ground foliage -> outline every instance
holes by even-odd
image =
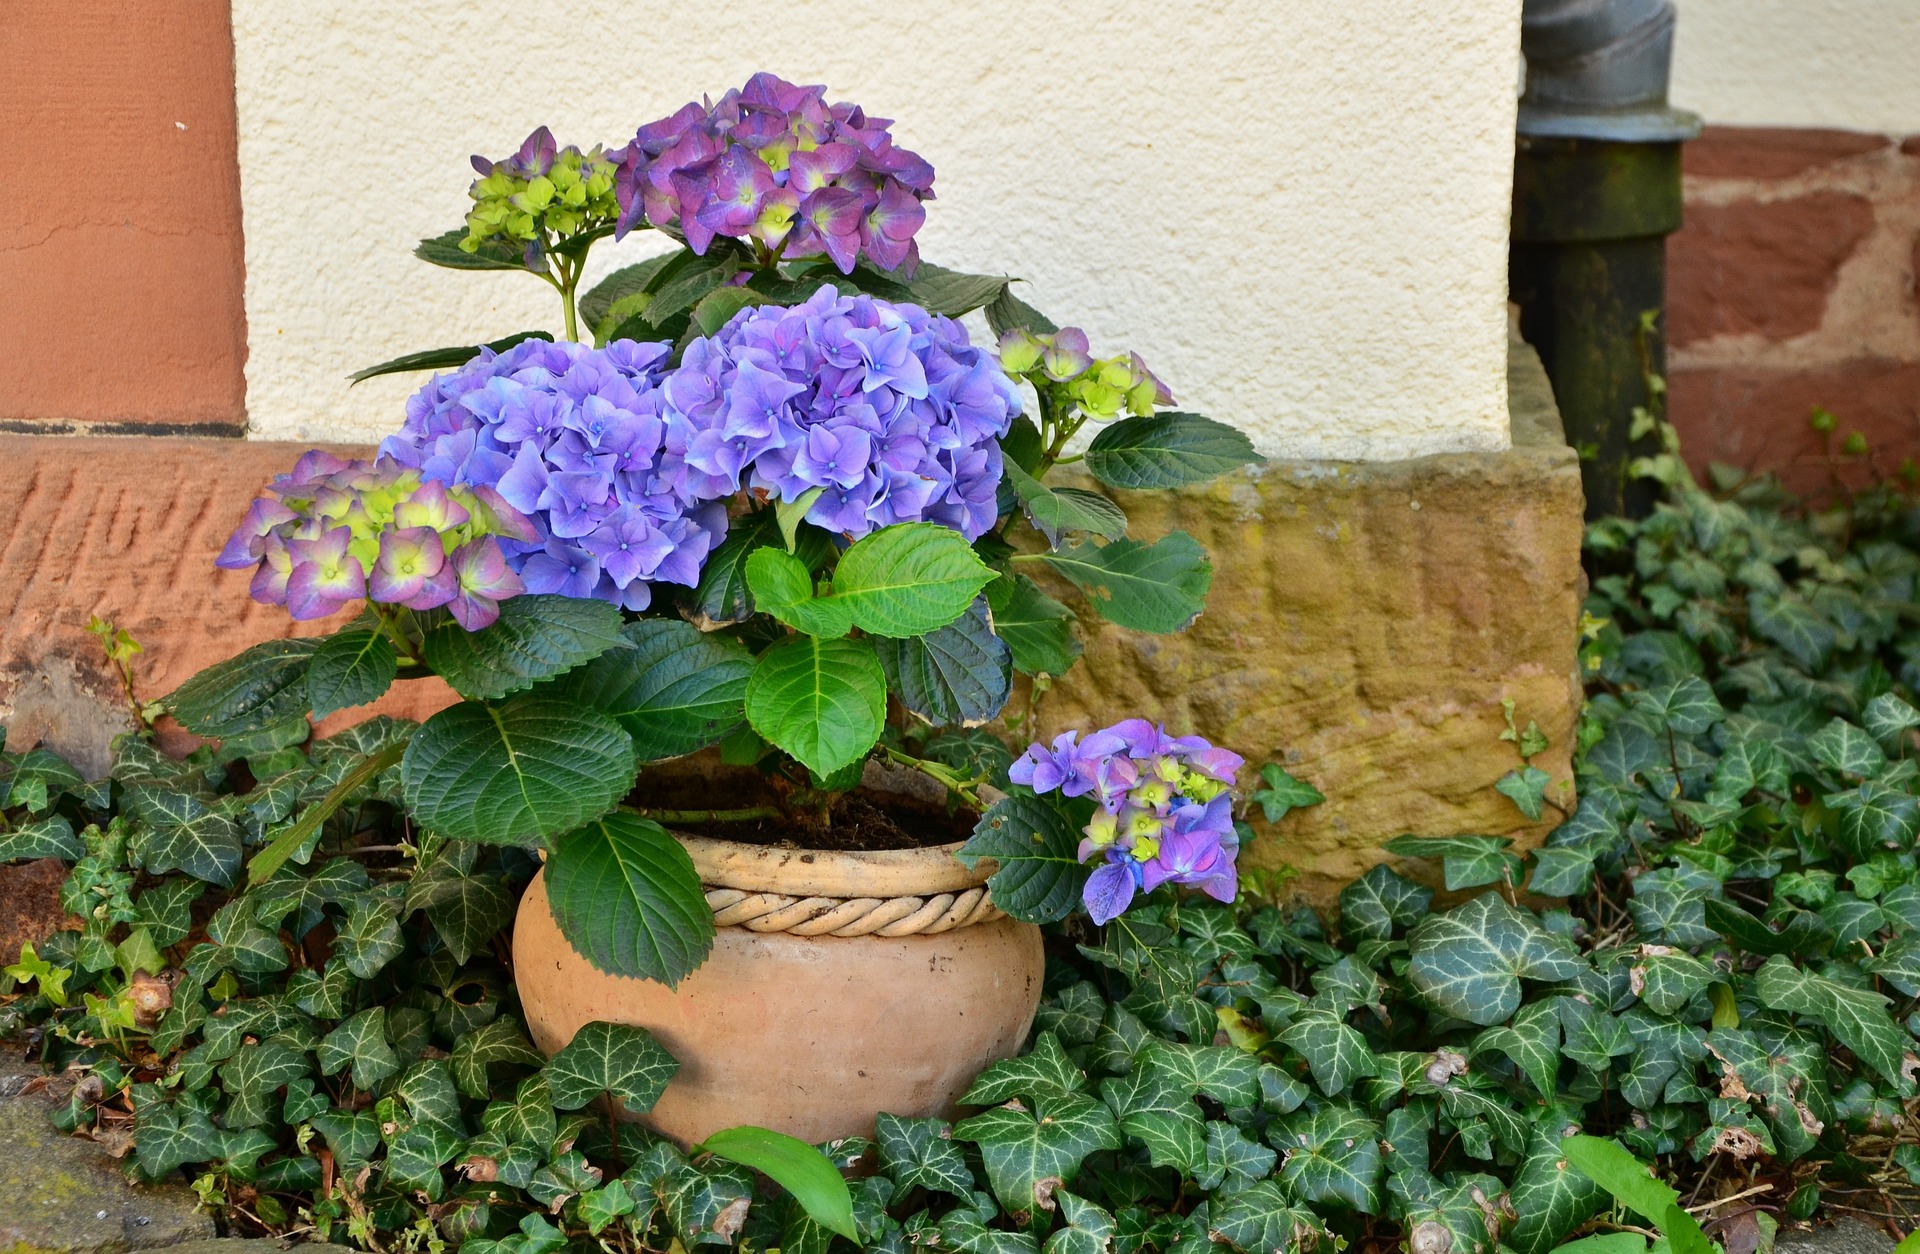
[[[834,1161],[872,1169],[853,1181],[853,1226],[864,1246],[1003,1254],[1282,1251],[1328,1241],[1533,1254],[1633,1218],[1568,1162],[1561,1139],[1577,1130],[1613,1138],[1663,1170],[1701,1217],[1731,1250],[1819,1207],[1893,1207],[1920,1155],[1910,1124],[1920,1064],[1920,875],[1917,871],[1920,512],[1898,492],[1875,490],[1811,514],[1764,482],[1696,489],[1667,461],[1670,496],[1646,521],[1598,523],[1588,539],[1593,586],[1580,652],[1592,695],[1578,733],[1577,801],[1527,761],[1546,746],[1524,710],[1509,712],[1516,767],[1501,788],[1523,812],[1565,815],[1544,848],[1518,856],[1499,838],[1406,836],[1325,915],[1303,907],[1153,900],[1100,933],[1075,920],[1052,929],[1047,995],[1029,1052],[981,1074],[959,1121],[882,1117],[875,1139],[827,1146]],[[0,1025],[75,1080],[60,1122],[115,1148],[135,1177],[188,1179],[231,1232],[294,1231],[381,1248],[543,1254],[570,1245],[626,1250],[732,1244],[821,1254],[840,1239],[746,1167],[610,1128],[592,1103],[604,1091],[645,1107],[676,1065],[643,1031],[600,1025],[550,1063],[534,1052],[517,1017],[501,931],[535,863],[523,849],[416,837],[400,818],[401,768],[365,769],[406,727],[378,720],[309,745],[272,726],[173,761],[142,734],[122,740],[109,780],[91,781],[42,750],[0,757],[0,860],[54,855],[73,863],[65,903],[86,922],[9,967]],[[247,888],[241,860],[289,829],[302,806],[344,789],[344,801],[271,878]],[[1252,800],[1276,818],[1319,797],[1273,768]]]

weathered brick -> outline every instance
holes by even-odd
[[[1684,346],[1723,335],[1754,334],[1775,342],[1817,330],[1821,323],[1840,268],[1874,227],[1874,205],[1861,195],[1825,190],[1779,201],[1688,205],[1683,229],[1674,236],[1669,247],[1669,326],[1674,344]]]
[[[1892,141],[1887,135],[1809,128],[1777,128],[1709,126],[1683,149],[1683,173],[1692,177],[1773,180],[1789,179],[1822,165],[1886,148]]]
[[[1830,485],[1834,473],[1856,485],[1871,476],[1859,465],[1830,466],[1807,422],[1815,405],[1831,410],[1838,420],[1834,445],[1852,431],[1861,431],[1869,440],[1874,471],[1889,476],[1897,472],[1903,459],[1920,455],[1920,363],[1860,358],[1817,369],[1784,369],[1759,366],[1675,370],[1670,377],[1671,413],[1687,458],[1699,473],[1715,461],[1754,471],[1775,471],[1796,491],[1818,491]]]

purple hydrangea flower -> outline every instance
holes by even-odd
[[[1010,767],[1009,778],[1040,793],[1058,791],[1069,798],[1092,794],[1098,807],[1083,831],[1078,853],[1080,862],[1100,861],[1083,890],[1083,903],[1094,922],[1104,924],[1125,910],[1137,892],[1150,892],[1166,883],[1190,885],[1225,903],[1236,898],[1238,840],[1233,824],[1231,787],[1245,759],[1198,736],[1170,737],[1160,725],[1131,718],[1082,738],[1076,731],[1063,732],[1049,745],[1035,743]]]
[[[744,308],[714,336],[694,341],[661,391],[671,446],[682,431],[687,481],[698,496],[720,497],[743,488],[787,503],[820,489],[806,516],[813,524],[856,539],[888,523],[933,521],[976,539],[993,526],[1002,462],[998,441],[1020,410],[1019,395],[990,353],[971,345],[963,326],[915,306],[840,294],[825,285],[801,306]]]
[[[641,223],[677,227],[694,253],[705,254],[715,235],[755,239],[793,259],[825,253],[843,273],[850,273],[862,252],[883,269],[913,268],[919,260],[914,236],[926,217],[923,202],[932,199],[933,168],[918,155],[893,145],[890,120],[870,117],[852,103],[826,104],[824,86],[797,86],[763,72],[710,106],[690,103],[672,115],[640,127],[630,145],[614,155],[621,162],[615,190],[620,206],[618,235]]]
[[[692,425],[669,416],[661,391],[668,345],[619,341],[597,350],[579,344],[529,340],[502,353],[484,350],[462,370],[434,377],[409,400],[403,428],[381,444],[382,455],[427,474],[431,470],[527,521],[525,532],[501,540],[506,573],[529,591],[596,597],[636,611],[651,604],[653,583],[696,584],[707,556],[727,532],[724,499],[735,490],[687,467]],[[487,588],[505,585],[489,563],[467,571],[477,582],[458,596],[497,599]]]

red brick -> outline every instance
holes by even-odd
[[[1833,412],[1838,420],[1833,447],[1854,430],[1863,433],[1871,446],[1868,466],[1850,458],[1836,469],[1845,481],[1859,485],[1876,472],[1891,476],[1906,458],[1920,459],[1920,363],[1867,359],[1818,370],[1727,369],[1674,371],[1670,379],[1670,411],[1688,461],[1699,471],[1716,460],[1752,471],[1778,471],[1790,488],[1812,492],[1827,485],[1833,472],[1807,422],[1815,405]]]
[[[32,195],[16,184],[0,229],[0,337],[13,348],[0,359],[0,420],[181,425],[238,431],[245,425],[244,273],[229,6],[224,0],[13,0],[0,24],[0,104],[14,153],[30,153],[52,180]]]
[[[1903,155],[1912,156],[1920,156],[1920,134],[1906,136],[1900,143],[1900,151]]]
[[[1688,143],[1683,150],[1683,173],[1695,177],[1773,180],[1791,178],[1817,166],[1885,148],[1891,141],[1887,135],[1837,130],[1708,126],[1697,139]]]
[[[1812,331],[1819,327],[1839,269],[1873,228],[1874,206],[1861,195],[1827,191],[1770,203],[1744,202],[1727,205],[1688,205],[1683,229],[1671,238],[1668,253],[1669,324],[1674,344],[1684,345],[1726,334],[1757,334],[1776,342]]]

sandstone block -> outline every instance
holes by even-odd
[[[1813,331],[1821,325],[1840,269],[1874,228],[1874,206],[1866,197],[1842,191],[1823,191],[1771,201],[1748,200],[1729,204],[1688,204],[1683,229],[1674,236],[1669,251],[1670,332],[1674,343],[1682,346],[1724,335],[1752,334],[1775,342]]]

